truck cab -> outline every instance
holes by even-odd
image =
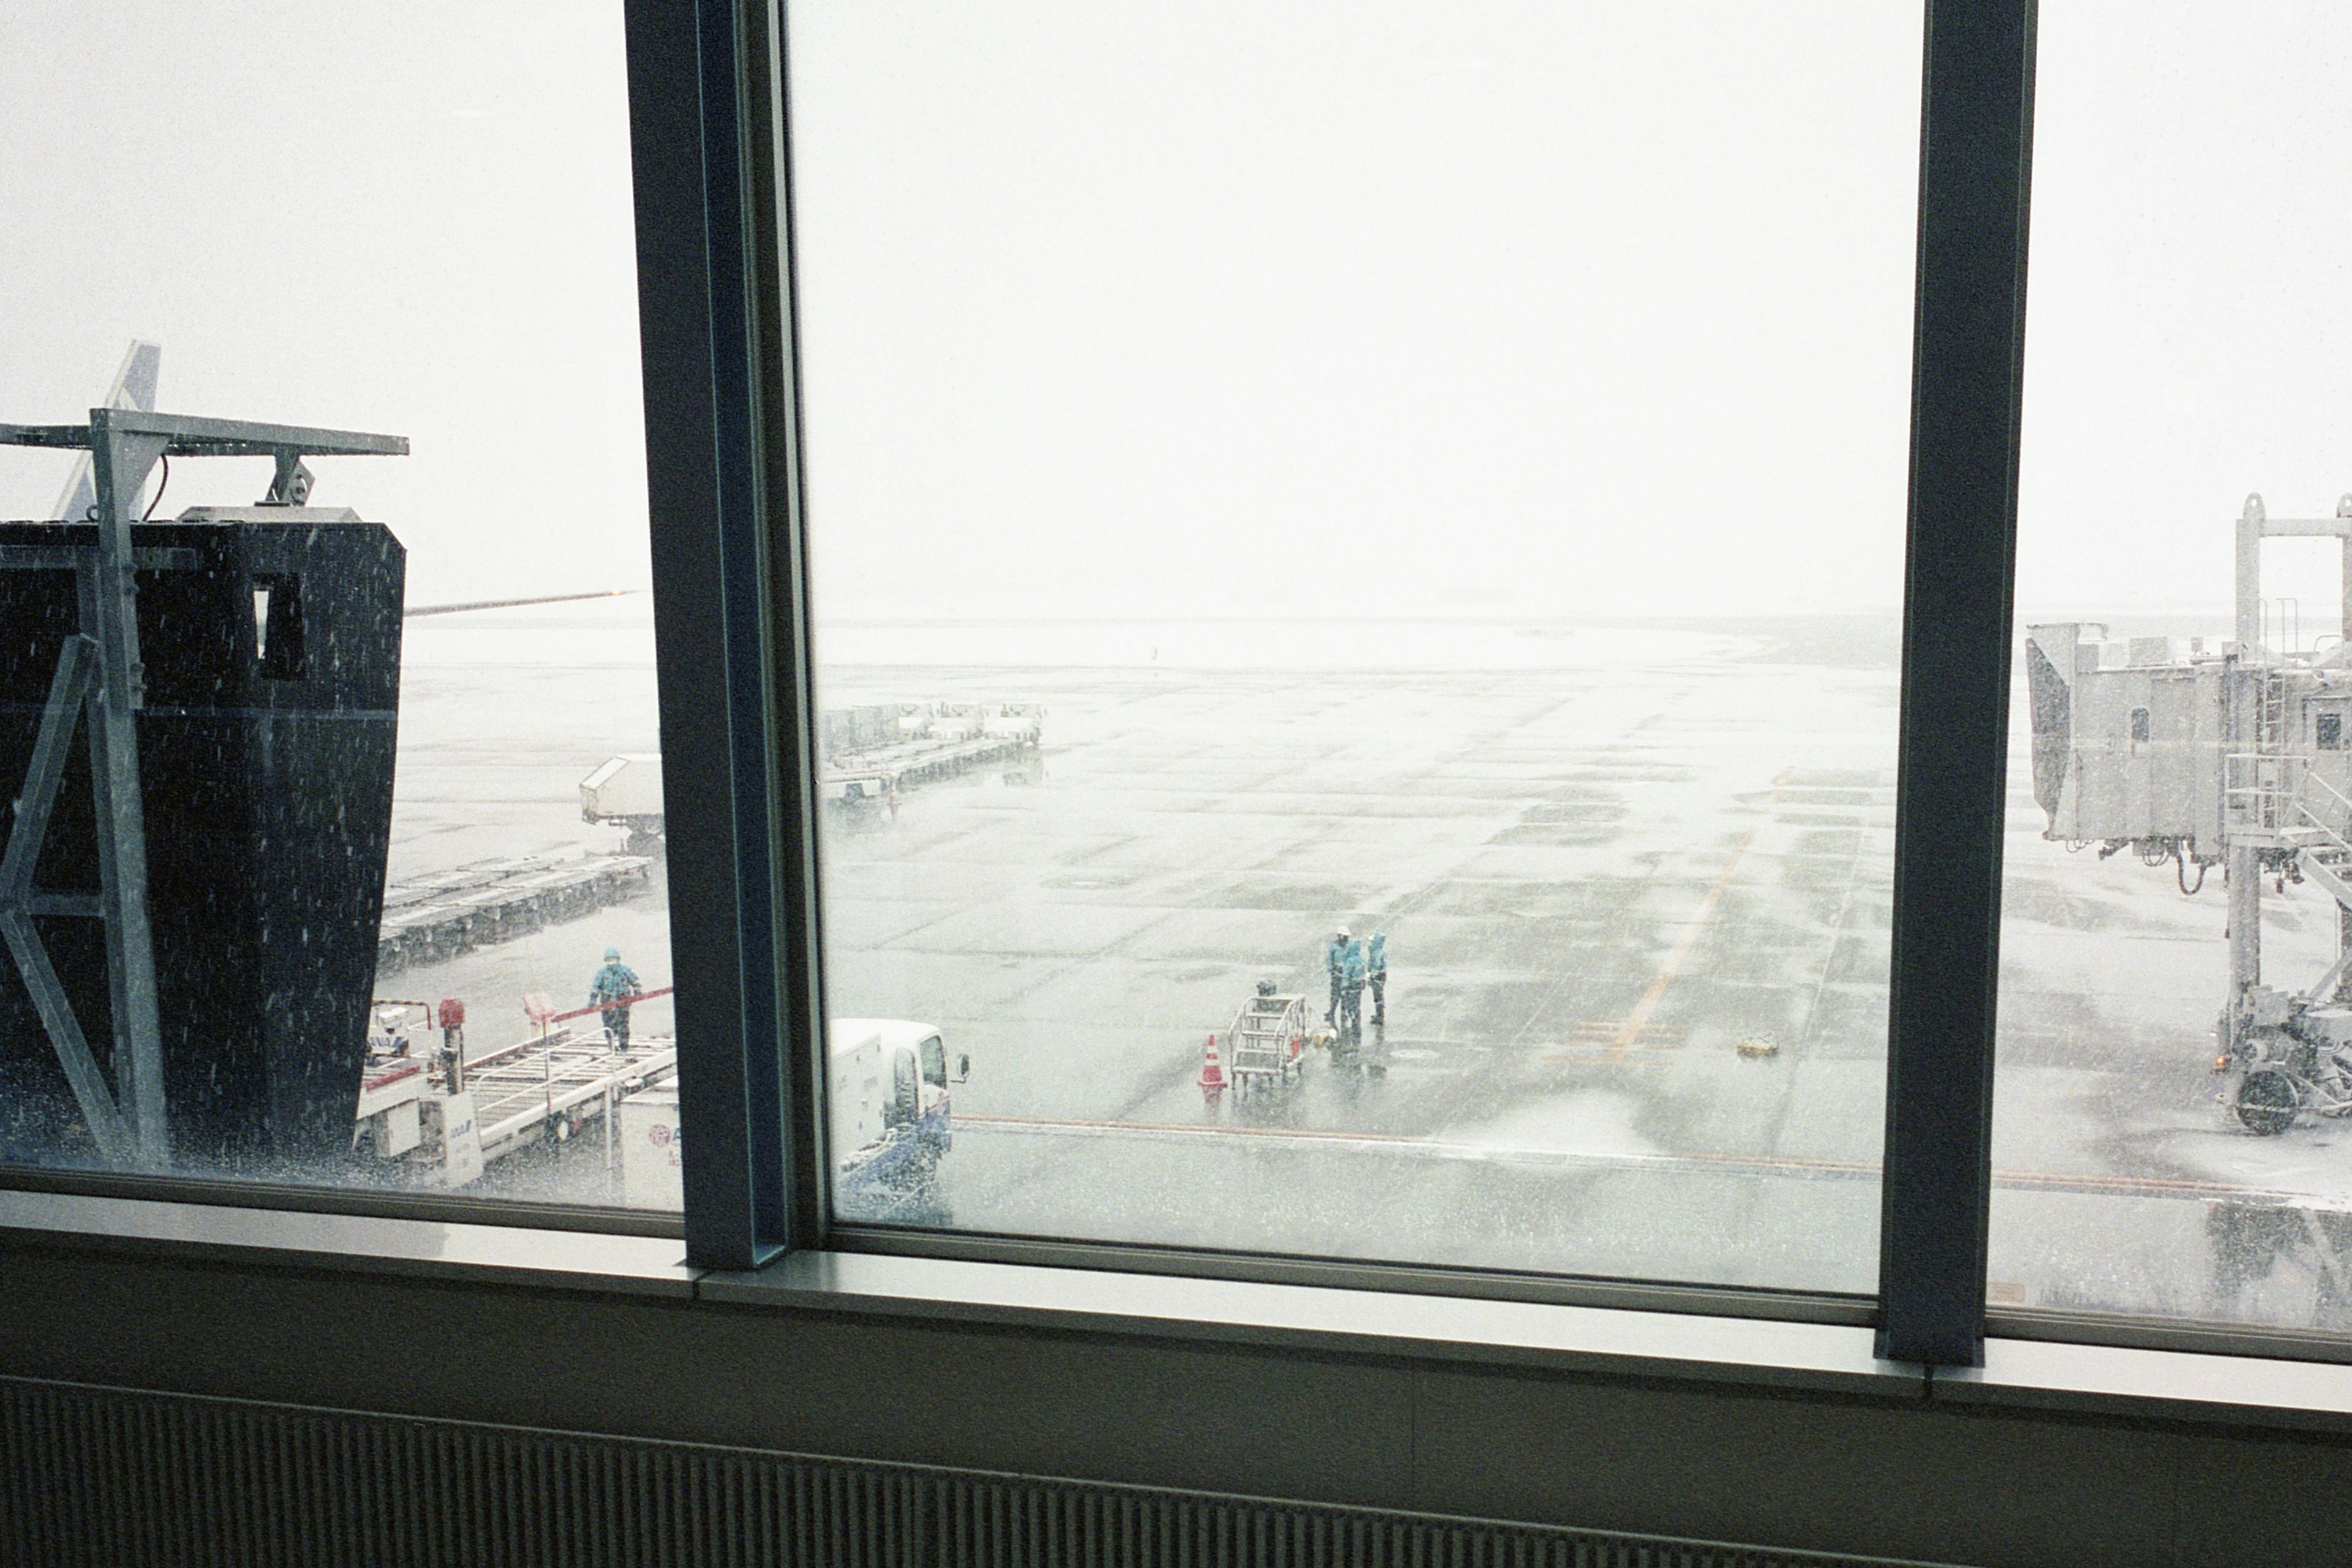
[[[939,1162],[952,1147],[950,1084],[947,1057],[941,1030],[916,1020],[832,1019],[828,1026],[831,1152],[836,1178],[835,1201],[845,1215],[880,1217],[898,1207],[907,1195],[934,1196]],[[959,1064],[968,1076],[968,1058]]]

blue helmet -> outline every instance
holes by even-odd
[[[604,957],[606,962],[618,962],[621,956],[619,950],[615,948],[608,948],[604,952]]]

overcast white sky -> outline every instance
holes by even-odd
[[[1899,595],[1918,102],[1919,9],[1896,3],[1564,5],[1558,0],[1187,0],[1186,5],[1106,5],[1096,0],[801,0],[792,8],[813,529],[820,613],[869,613],[898,599],[972,613],[1012,602],[1119,614],[1236,613],[1279,605],[1322,613],[1772,611],[1895,602]]]
[[[2273,516],[2327,515],[2352,485],[2352,7],[2319,1],[2047,0],[2041,12],[2023,462],[2021,474],[2020,605],[2102,609],[2195,605],[2226,616],[2231,594],[2231,522],[2249,491],[2261,491]],[[2302,597],[2306,628],[2338,597],[2334,546],[2294,541],[2270,545],[2268,592]]]
[[[409,549],[412,601],[643,584],[648,574],[625,72],[618,5],[572,0],[403,0],[400,5],[206,0],[0,1],[0,421],[59,422],[87,418],[135,335],[164,343],[159,405],[166,410],[403,434],[415,442],[411,458],[319,459],[316,499],[393,525]],[[179,463],[163,514],[196,500],[248,504],[267,488],[267,460]],[[0,449],[0,517],[48,516],[67,469],[62,455]]]
[[[1919,9],[1874,0],[1570,5],[1567,0],[1204,0],[1113,6],[1096,0],[796,0],[792,9],[813,521],[820,610],[841,616],[1778,612],[1894,605],[1899,588],[1917,127]],[[398,528],[420,599],[640,584],[646,577],[627,143],[617,5],[578,0],[461,0],[384,6],[0,1],[0,419],[79,418],[135,334],[164,342],[164,407],[409,434],[415,458],[323,462],[320,494]],[[2228,520],[2254,488],[2282,514],[2326,510],[2352,483],[2352,289],[2346,286],[2352,13],[2314,3],[2053,2],[2043,6],[2020,596],[2028,609],[2217,607],[2227,595]],[[46,513],[64,474],[56,454],[0,453],[0,516]],[[183,464],[165,508],[257,495],[262,465]],[[2302,591],[2293,547],[2274,547],[2274,591]]]

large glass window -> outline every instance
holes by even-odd
[[[2074,4],[2042,10],[2018,574],[2016,669],[1998,1048],[1990,1291],[1992,1303],[2328,1330],[2352,1326],[2352,1172],[2342,1115],[2352,1109],[2352,995],[2340,958],[2352,947],[2352,788],[2341,740],[2352,693],[2345,418],[2352,410],[2352,308],[2341,279],[2352,223],[2338,195],[2352,121],[2340,82],[2352,55],[2352,17],[2302,5]]]
[[[1118,9],[1042,0],[949,8],[821,0],[791,7],[795,199],[823,788],[822,876],[835,1206],[843,1218],[1004,1233],[1868,1293],[1875,1279],[1921,34],[1916,6],[1293,4]]]
[[[0,192],[11,238],[0,254],[0,418],[26,426],[0,453],[0,784],[14,799],[0,888],[0,1160],[676,1208],[679,1200],[635,292],[622,7],[522,0],[330,8],[215,2],[0,10]],[[109,616],[108,594],[128,574],[131,615]]]

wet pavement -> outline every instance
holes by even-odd
[[[1874,1286],[1893,808],[1894,668],[1847,639],[1687,637],[1671,662],[1646,646],[1526,668],[1292,674],[1232,669],[887,672],[905,688],[1018,689],[1051,710],[1042,777],[971,782],[910,797],[898,819],[839,819],[826,844],[828,976],[836,1009],[934,1021],[975,1058],[946,1173],[954,1223],[976,1231],[1859,1293]],[[2217,1102],[2210,1039],[2224,974],[2220,880],[2187,900],[2164,871],[2042,841],[2041,814],[2023,795],[2011,803],[1990,1289],[1994,1305],[2352,1328],[2352,1129],[2333,1121],[2256,1139]],[[1321,944],[1338,921],[1390,932],[1391,973],[1385,1076],[1344,1072],[1316,1052],[1295,1094],[1210,1105],[1196,1085],[1203,1046],[1262,975],[1322,1002]],[[2314,975],[2331,953],[2334,908],[2310,887],[2268,900],[2267,955],[2275,975]]]
[[[1039,777],[947,785],[910,795],[898,817],[836,817],[825,845],[828,997],[836,1011],[925,1018],[974,1058],[946,1173],[955,1223],[973,1230],[1864,1293],[1874,1279],[1892,838],[1893,670],[1799,654],[1771,636],[1688,636],[1673,665],[1599,634],[1570,659],[1522,668],[1281,673],[1242,669],[902,672],[905,683],[1044,700],[1049,742]],[[1196,1085],[1205,1046],[1262,977],[1325,1006],[1322,945],[1339,922],[1390,935],[1389,1025],[1366,1041],[1386,1073],[1357,1072],[1312,1049],[1297,1090],[1210,1104]]]
[[[1892,621],[1697,626],[1289,627],[1273,652],[1324,668],[1251,668],[1257,642],[1227,628],[995,628],[1003,664],[971,664],[972,628],[881,628],[834,639],[826,699],[1041,700],[1048,744],[1023,765],[922,786],[889,813],[829,816],[823,847],[828,1004],[835,1014],[926,1019],[971,1058],[938,1217],[977,1232],[1861,1294],[1875,1286],[1896,691]],[[2325,1121],[2259,1139],[2217,1102],[2210,1032],[2225,974],[2220,878],[2187,899],[2166,869],[2045,842],[2020,767],[2010,809],[1990,1274],[1993,1304],[2352,1329],[2352,1124]],[[514,853],[617,847],[577,816],[577,780],[609,754],[656,746],[649,622],[627,601],[411,632],[393,852],[399,872]],[[1352,1063],[1313,1047],[1294,1092],[1202,1095],[1202,1047],[1263,978],[1324,1007],[1323,943],[1338,923],[1390,936],[1388,1017]],[[385,981],[387,994],[465,997],[478,1049],[521,1037],[524,993],[578,991],[609,943],[655,984],[670,980],[663,886],[644,899]],[[606,1204],[619,1195],[599,1140],[499,1161],[478,1191],[541,1200]],[[2265,954],[2274,982],[2305,984],[2331,957],[2336,912],[2315,887],[2266,897]],[[640,1030],[667,1031],[662,1006],[641,1009]]]

